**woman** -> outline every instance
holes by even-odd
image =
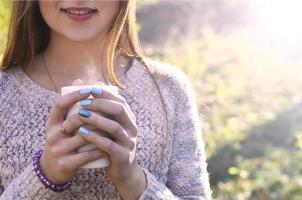
[[[182,71],[171,66],[153,62],[144,59],[139,47],[135,24],[135,1],[68,1],[63,0],[51,1],[13,1],[8,41],[1,68],[0,81],[0,97],[1,103],[0,122],[0,160],[1,200],[20,199],[142,199],[207,199],[211,198],[203,143],[195,100],[191,86],[187,77]],[[58,88],[72,84],[76,78],[86,84],[93,84],[101,81],[107,84],[115,83],[120,89],[119,96],[108,91],[88,88],[61,96]],[[85,169],[80,167],[106,155],[110,157],[111,165],[106,168]],[[98,149],[79,153],[75,150],[88,143],[94,143]],[[77,114],[66,117],[69,108],[80,101],[82,107]],[[91,130],[81,127],[86,123],[95,126],[98,130]],[[105,113],[107,117],[96,113]],[[107,81],[107,73],[111,82]],[[88,98],[90,94],[95,98]]]

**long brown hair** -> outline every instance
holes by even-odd
[[[44,51],[48,45],[50,38],[50,29],[42,17],[38,5],[38,1],[12,1],[11,14],[6,47],[0,69],[5,69],[15,65],[22,65],[30,63],[36,54]],[[136,7],[135,0],[124,0],[119,2],[120,7],[118,16],[117,17],[111,28],[107,38],[106,45],[107,52],[106,60],[108,64],[108,71],[110,77],[118,87],[124,89],[118,80],[114,71],[113,62],[116,50],[120,50],[120,52],[127,56],[143,59],[143,55],[139,43],[138,35],[136,29],[135,18]]]

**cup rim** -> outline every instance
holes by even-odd
[[[76,88],[70,92],[74,91],[79,90],[83,88],[88,88],[88,87],[92,88],[93,87],[100,88],[102,89],[111,91],[112,90],[108,88],[113,88],[111,87],[115,88],[115,89],[118,93],[118,87],[113,85],[103,85],[91,84],[88,84],[84,85],[74,85],[64,86],[60,88],[60,92],[62,95],[62,91],[67,89],[70,88]],[[65,94],[67,94],[66,92]]]

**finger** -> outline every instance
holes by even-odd
[[[109,155],[99,149],[93,149],[95,150],[91,150],[74,154],[70,155],[63,156],[60,160],[63,166],[67,166],[66,168],[72,169],[76,169],[81,167],[87,163],[98,159]]]
[[[124,127],[132,132],[135,132],[136,128],[136,123],[129,114],[128,110],[126,109],[125,105],[113,100],[104,99],[100,98],[98,98],[94,99],[84,100],[80,102],[81,106],[86,109],[112,116],[114,117],[113,119],[119,122]]]
[[[80,134],[77,133],[77,134],[72,137],[62,139],[61,141],[60,139],[58,146],[57,144],[57,149],[55,150],[58,155],[62,155],[71,153],[72,152],[77,152],[78,149],[83,146],[87,144],[89,144],[89,142],[83,138]],[[104,132],[97,130],[93,132],[95,132],[100,135],[107,137],[107,134]]]
[[[57,141],[58,141],[65,138],[70,137],[66,134],[61,132],[60,128],[60,124],[56,123],[58,124],[56,124],[52,126],[51,127],[46,133],[45,138],[46,136],[46,143],[51,146],[52,146],[56,145]]]
[[[84,123],[82,119],[81,121],[79,114],[75,113],[67,117],[65,121],[63,122],[63,126],[68,134],[70,135],[74,135],[77,130],[83,125],[84,125]]]
[[[99,135],[97,134],[93,131],[89,131],[87,135],[82,134],[83,138],[84,138],[89,142],[94,144],[100,149],[104,151],[110,155],[112,161],[115,162],[121,161],[128,158],[127,152],[130,152],[122,146],[116,143],[110,139]]]
[[[76,134],[74,133],[84,124],[83,119],[82,121],[77,113],[76,113],[67,117],[66,120],[61,123],[61,124],[57,123],[56,124],[52,126],[52,130],[47,132],[46,135],[49,144],[55,144],[59,141],[65,138],[68,138]],[[65,133],[61,132],[60,127],[62,124],[65,130],[67,132]]]
[[[83,120],[84,123],[92,125],[101,130],[107,133],[118,142],[123,145],[128,145],[129,142],[128,135],[127,131],[117,122],[113,120],[106,118],[93,112],[85,111],[91,114],[90,115],[88,118],[79,115],[81,120]]]
[[[101,89],[93,87],[92,88],[91,93],[93,97],[97,98],[101,98],[111,100],[116,101],[124,105],[127,109],[127,110],[131,116],[133,121],[135,122],[136,120],[135,116],[131,110],[130,107],[125,99],[125,98],[118,94],[116,94],[110,91],[105,89]]]
[[[51,110],[48,121],[49,121],[49,124],[54,124],[58,122],[62,122],[68,111],[72,106],[81,100],[87,98],[90,94],[91,88],[84,88],[84,89],[71,92],[65,95],[57,97],[54,102],[53,106]]]
[[[70,154],[71,152],[75,153],[81,147],[89,143],[88,142],[88,141],[84,139],[81,135],[78,134],[74,136],[69,138],[65,138],[59,141],[57,145],[53,147],[53,153],[55,153],[57,155],[63,155]]]
[[[120,96],[120,95],[110,91],[110,90],[104,88],[100,89],[98,88],[92,87],[91,92],[92,96],[96,98],[103,98],[117,101],[122,103],[124,101],[122,96]]]

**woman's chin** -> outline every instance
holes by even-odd
[[[76,32],[72,32],[64,33],[63,35],[66,39],[77,42],[82,42],[94,40],[98,38],[99,34],[94,33],[86,31],[80,31]]]

